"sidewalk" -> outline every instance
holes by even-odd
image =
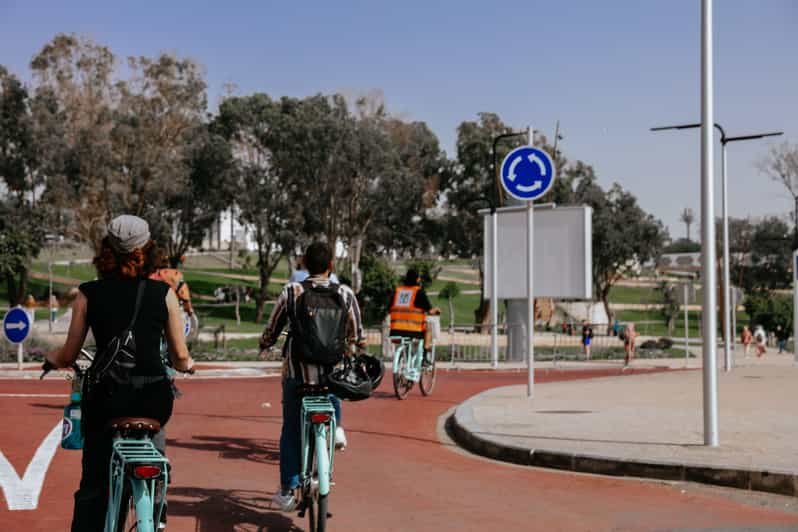
[[[720,447],[711,448],[703,446],[702,373],[698,370],[603,378],[585,381],[540,384],[536,387],[534,400],[526,399],[526,386],[511,386],[492,389],[471,398],[457,407],[449,422],[450,431],[458,443],[473,452],[492,458],[520,464],[611,475],[694,481],[798,496],[798,420],[796,402],[798,371],[792,356],[772,356],[768,359],[743,359],[732,373],[720,371],[718,377]]]

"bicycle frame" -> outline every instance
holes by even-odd
[[[403,351],[407,353],[407,360],[402,375],[405,379],[416,383],[420,381],[421,375],[422,364],[424,353],[424,345],[422,339],[403,337],[392,337],[391,340],[399,340],[399,344],[394,350],[392,371],[396,374],[399,370],[398,364],[400,355]],[[431,348],[433,355],[435,347],[434,342]]]
[[[301,482],[303,493],[310,493],[314,473],[312,465],[315,456],[315,467],[318,480],[318,489],[321,496],[329,495],[331,474],[333,469],[334,449],[332,442],[335,432],[335,418],[333,405],[327,396],[307,396],[302,398],[301,414],[302,424],[301,440],[302,448],[302,475]],[[315,414],[326,414],[329,418],[324,422],[313,422],[311,417]],[[311,442],[313,442],[313,456],[311,456]]]
[[[156,523],[160,522],[166,499],[165,492],[168,481],[168,461],[156,448],[148,437],[141,439],[127,439],[116,437],[113,442],[113,448],[110,469],[110,484],[108,508],[106,514],[105,532],[116,532],[122,504],[127,503],[122,498],[126,481],[130,487],[130,493],[135,505],[137,523],[136,528],[137,532],[155,532]],[[151,479],[136,479],[130,472],[133,466],[146,465],[160,466],[161,474]],[[154,499],[157,481],[162,481],[164,492],[156,512]]]

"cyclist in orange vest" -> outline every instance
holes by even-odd
[[[166,261],[162,256],[162,266],[150,275],[150,279],[164,282],[170,286],[175,292],[182,307],[189,316],[193,315],[193,310],[189,288],[185,282],[181,271],[177,269],[165,267]],[[184,257],[181,257],[180,263],[184,262]]]
[[[431,334],[426,325],[426,315],[440,315],[440,308],[433,307],[421,284],[421,280],[418,270],[410,268],[407,272],[402,284],[396,288],[391,302],[390,311],[391,326],[390,335],[418,338],[423,338],[424,342],[425,362],[431,347]]]

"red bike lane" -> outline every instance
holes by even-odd
[[[727,529],[779,525],[798,527],[798,515],[742,504],[720,494],[701,489],[625,479],[578,475],[507,465],[472,457],[439,440],[437,430],[438,416],[468,397],[490,387],[525,383],[525,373],[480,371],[441,372],[433,395],[424,399],[415,388],[404,402],[393,397],[389,375],[372,400],[344,404],[344,420],[350,448],[336,455],[334,486],[330,501],[330,530],[368,531],[509,530],[641,530],[687,528]],[[174,479],[170,488],[169,531],[230,531],[303,530],[307,521],[269,509],[269,500],[278,482],[280,411],[280,384],[277,378],[180,380],[183,397],[176,402],[175,414],[168,426],[168,455],[173,464]],[[21,477],[61,416],[69,384],[50,380],[43,382],[0,381],[0,407],[4,413],[0,450]],[[0,530],[67,530],[71,516],[72,495],[79,479],[80,452],[57,449],[46,473],[36,510],[7,510],[8,501],[0,496]],[[536,374],[539,382],[618,374],[618,370],[589,371],[541,371]]]

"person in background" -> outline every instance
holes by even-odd
[[[789,336],[789,334],[786,328],[781,326],[782,325],[777,325],[775,333],[778,349],[778,353],[781,354],[786,350],[786,346]]]
[[[757,324],[753,334],[756,343],[757,353],[757,357],[760,358],[767,352],[766,344],[767,340],[767,336],[762,326]]]
[[[165,282],[175,293],[183,309],[189,316],[193,315],[193,310],[189,288],[184,280],[182,272],[175,268],[168,268],[166,258],[163,252],[159,251],[161,258],[158,269],[150,275],[150,280]],[[185,257],[181,257],[180,262],[184,263]]]
[[[638,334],[635,330],[635,326],[633,322],[629,322],[624,329],[623,337],[625,353],[625,363],[623,368],[624,370],[629,368],[631,362],[635,355],[635,341]]]
[[[51,294],[49,299],[50,315],[50,321],[54,322],[56,319],[59,306],[58,300],[55,294]]]
[[[306,280],[310,275],[305,265],[304,256],[300,256],[297,261],[297,269],[294,270],[289,279],[289,283],[300,283]],[[338,278],[334,272],[331,272],[329,276],[329,281],[334,284],[341,284]]]
[[[741,342],[744,348],[744,356],[747,357],[749,356],[749,352],[750,346],[753,340],[753,336],[749,327],[744,325],[741,334]]]
[[[582,342],[583,350],[586,356],[587,361],[591,359],[591,341],[593,337],[593,330],[587,322],[588,321],[583,321],[582,328]]]
[[[423,339],[424,345],[424,355],[423,364],[429,364],[432,341],[432,331],[427,326],[426,315],[440,315],[440,309],[433,306],[423,288],[419,271],[411,267],[407,272],[401,285],[395,288],[394,293],[391,298],[390,309],[390,335]]]

